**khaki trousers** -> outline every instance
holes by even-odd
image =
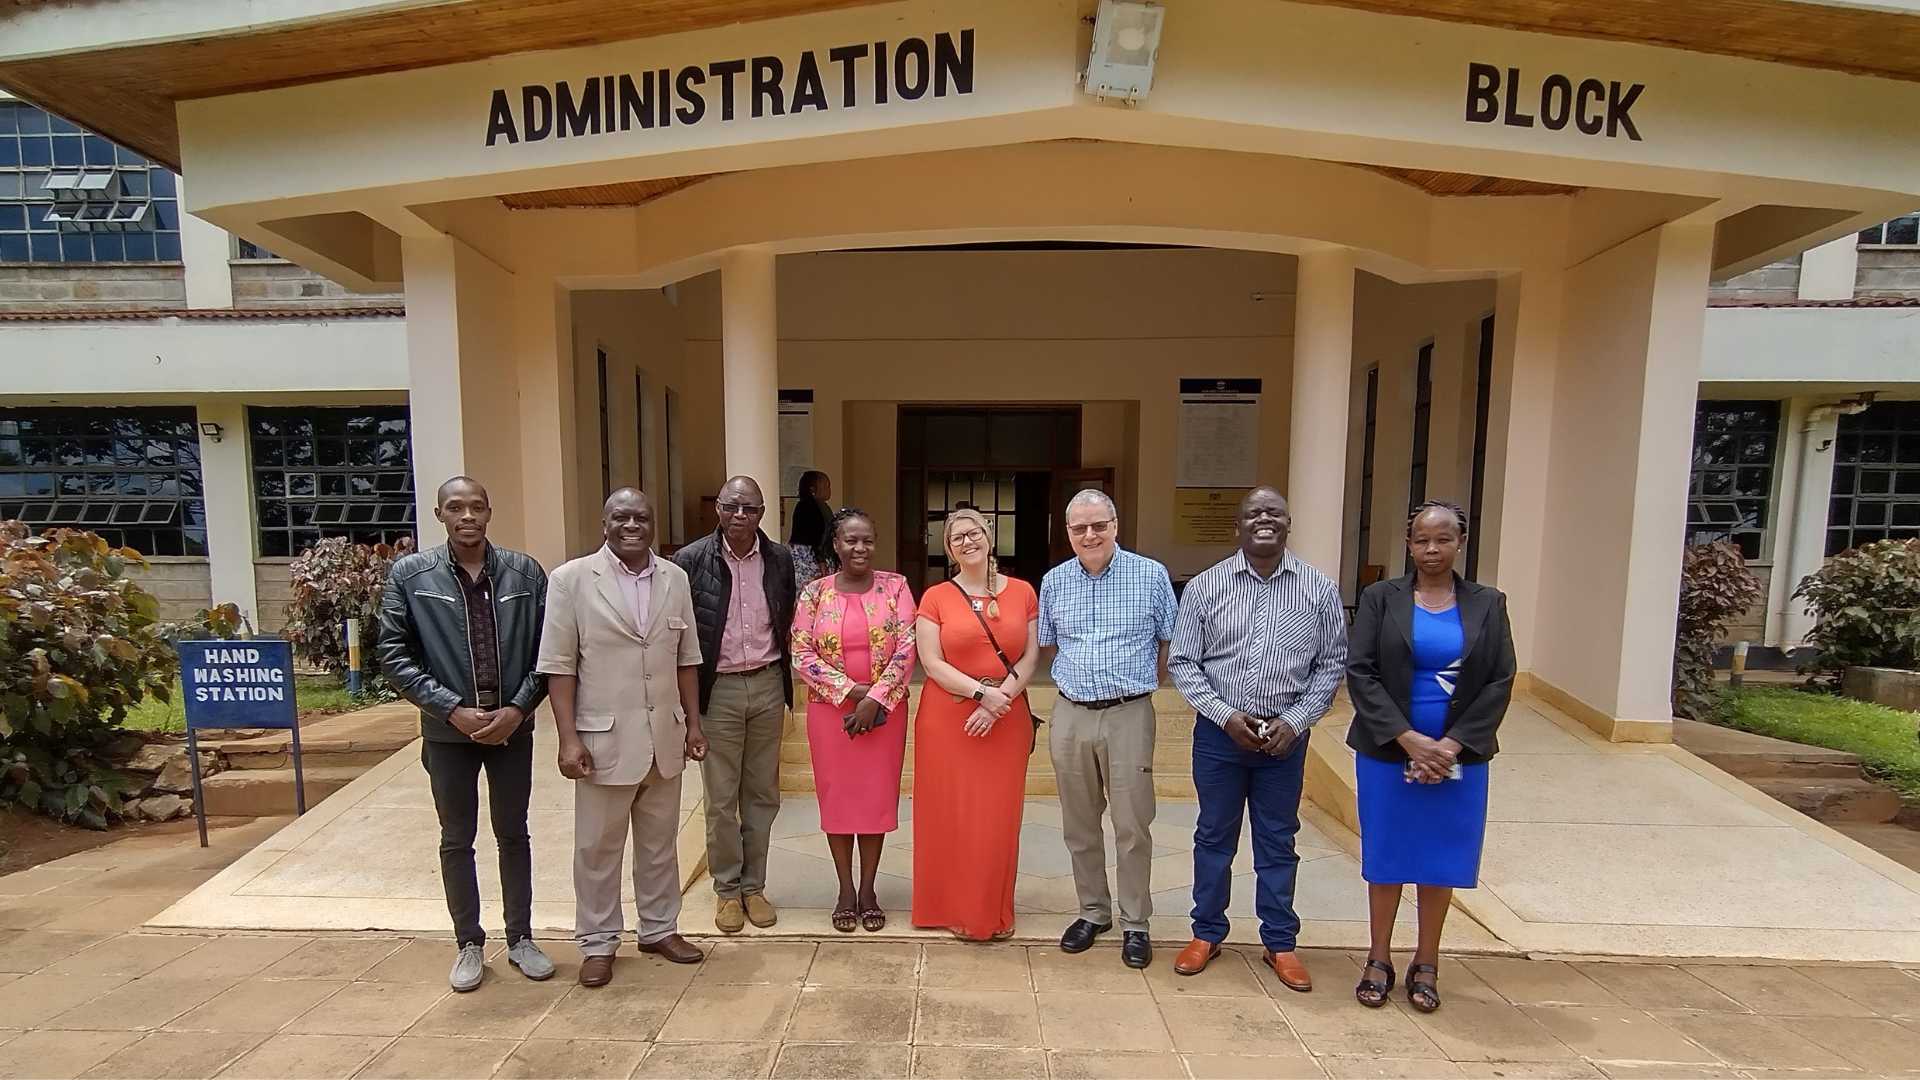
[[[635,890],[638,942],[647,945],[676,933],[681,904],[681,884],[677,848],[682,783],[680,775],[662,779],[655,765],[642,784],[606,785],[575,782],[575,851],[573,874],[576,897],[576,935],[582,956],[615,954],[624,928],[621,899],[621,869],[630,834],[633,854],[632,882]]]
[[[1061,697],[1050,718],[1050,749],[1059,791],[1065,840],[1070,853],[1081,917],[1100,925],[1114,921],[1113,903],[1106,872],[1102,814],[1111,811],[1117,854],[1118,923],[1123,931],[1148,931],[1152,912],[1150,874],[1153,847],[1150,830],[1156,811],[1153,768],[1156,720],[1150,696],[1105,710],[1087,710]]]
[[[700,767],[705,796],[709,867],[715,891],[720,898],[742,898],[764,890],[771,830],[780,808],[780,748],[787,712],[781,669],[777,664],[746,675],[718,674],[702,722],[710,751]]]

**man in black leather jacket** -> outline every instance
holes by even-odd
[[[530,555],[491,546],[486,535],[492,512],[485,488],[464,475],[446,481],[438,491],[435,516],[447,529],[448,543],[404,557],[393,565],[381,603],[379,653],[382,669],[398,693],[421,709],[422,763],[428,773],[441,828],[440,873],[459,948],[449,980],[456,992],[477,989],[484,975],[484,942],[473,844],[477,827],[479,773],[487,773],[490,817],[498,848],[510,963],[531,980],[549,979],[555,968],[531,938],[531,862],[528,811],[532,784],[533,712],[546,694],[545,679],[534,671],[545,610],[546,574]]]

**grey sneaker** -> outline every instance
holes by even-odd
[[[524,938],[511,945],[508,951],[508,962],[530,980],[543,981],[553,976],[555,968],[552,962],[531,938]]]
[[[477,989],[481,984],[484,976],[485,964],[484,948],[481,944],[476,943],[462,946],[449,976],[449,983],[455,992],[467,992]]]

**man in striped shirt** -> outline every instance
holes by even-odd
[[[1257,487],[1244,498],[1238,513],[1239,550],[1191,580],[1180,602],[1169,665],[1173,681],[1198,714],[1193,741],[1193,775],[1200,802],[1194,847],[1193,940],[1174,962],[1178,974],[1198,974],[1216,954],[1229,929],[1226,913],[1242,817],[1251,814],[1256,885],[1255,901],[1267,963],[1290,990],[1311,990],[1311,977],[1294,950],[1300,922],[1292,904],[1298,860],[1295,847],[1309,730],[1328,710],[1344,673],[1347,649],[1345,614],[1336,584],[1285,548],[1292,520],[1284,498],[1272,487]]]

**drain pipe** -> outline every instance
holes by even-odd
[[[1817,456],[1831,449],[1831,438],[1816,447],[1813,443],[1813,432],[1825,421],[1842,416],[1860,414],[1872,405],[1877,391],[1863,391],[1841,401],[1815,405],[1809,409],[1799,431],[1800,472],[1797,501],[1804,503],[1820,462]],[[1801,568],[1808,566],[1814,551],[1824,548],[1824,527],[1817,529],[1804,528],[1797,508],[1789,547],[1786,593],[1781,602],[1779,639],[1783,646],[1799,643],[1788,641],[1787,623],[1793,612],[1791,595],[1804,575]],[[1832,466],[1828,458],[1827,470],[1830,499]]]

